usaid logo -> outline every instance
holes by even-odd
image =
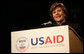
[[[23,37],[22,37],[18,39],[16,43],[16,47],[19,51],[23,52],[27,50],[28,46],[28,42],[27,38]]]
[[[53,38],[52,38],[49,36],[45,37],[47,38],[44,37],[36,38],[36,42],[34,44],[35,39],[34,41],[32,37],[31,39],[31,44],[34,46],[38,44],[41,45],[51,43],[49,44],[61,43],[65,40],[64,39],[63,35],[56,35],[58,36],[53,36]],[[44,40],[45,39],[47,40]]]

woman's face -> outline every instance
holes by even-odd
[[[52,13],[53,17],[56,22],[59,22],[63,20],[64,18],[65,20],[65,15],[61,7],[57,7]]]

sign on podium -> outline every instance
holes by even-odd
[[[69,40],[69,32],[68,25],[63,25],[65,26],[57,26],[44,28],[32,29],[28,30],[16,31],[11,32],[11,53],[70,53]]]

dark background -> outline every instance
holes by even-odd
[[[81,9],[82,11],[82,3],[81,5],[82,1],[80,0],[35,0],[21,1],[16,1],[13,0],[9,1],[4,1],[2,5],[2,39],[1,37],[2,41],[2,48],[3,52],[5,52],[10,53],[11,51],[11,31],[14,31],[23,30],[35,28],[36,27],[41,25],[39,24],[41,24],[50,20],[49,11],[49,9],[52,3],[53,4],[55,2],[60,2],[64,3],[69,13],[69,15],[68,13],[69,17],[68,19],[71,23],[72,22],[78,23],[81,27],[82,30],[83,28],[83,17],[82,17],[83,15]]]

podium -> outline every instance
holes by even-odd
[[[59,26],[51,27],[36,29],[27,30],[17,31],[11,32],[11,53],[83,53],[83,44],[82,39],[73,28],[67,25],[63,25],[65,26]]]
[[[83,53],[83,44],[82,39],[73,28],[69,27],[69,37],[70,49],[70,53]]]

